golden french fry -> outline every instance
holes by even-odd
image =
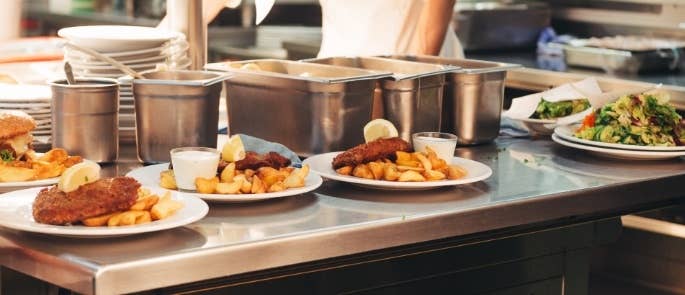
[[[422,173],[422,175],[429,181],[433,181],[442,180],[446,178],[446,175],[443,173],[439,171],[433,170],[427,170]]]
[[[299,169],[296,170],[292,173],[296,173],[299,175],[297,176],[304,179],[308,176],[310,169],[309,165],[304,165]]]
[[[156,204],[151,208],[150,212],[152,220],[159,220],[167,217],[173,214],[177,211],[183,207],[183,203],[170,199],[162,199]]]
[[[364,178],[369,179],[374,179],[374,176],[370,169],[369,169],[367,165],[363,164],[358,164],[353,170],[352,175],[356,177]]]
[[[258,175],[254,175],[252,181],[252,185],[251,190],[250,192],[254,194],[259,193],[264,193],[266,192],[266,188],[264,182],[262,181],[261,180]]]
[[[136,219],[137,219],[141,216],[143,211],[136,211],[130,210],[124,212],[120,214],[121,216],[118,226],[134,225],[136,223]]]
[[[167,191],[159,198],[159,201],[167,201],[172,200],[171,197],[171,192]]]
[[[286,187],[283,181],[279,181],[270,186],[267,192],[277,192],[282,191],[286,189]]]
[[[232,182],[234,177],[236,174],[235,163],[231,162],[224,168],[220,175],[220,178],[221,182]]]
[[[283,167],[278,170],[280,171],[284,171],[288,173],[292,173],[295,169],[295,167],[289,166],[287,167]]]
[[[287,176],[283,182],[286,189],[289,188],[295,188],[304,187],[305,185],[305,178],[308,173],[309,168],[308,164],[298,170],[294,170],[288,177]]]
[[[215,190],[217,185],[219,182],[219,178],[217,177],[209,178],[209,179],[197,177],[195,181],[196,189],[198,193],[208,194],[212,194]]]
[[[175,180],[174,171],[172,170],[165,170],[160,173],[160,186],[164,188],[169,189],[175,190],[177,189],[177,185]]]
[[[263,171],[261,167],[258,172],[259,178],[264,182],[266,187],[269,187],[275,183],[283,180],[291,174],[286,171],[281,171],[271,168],[273,169],[264,169]]]
[[[451,180],[459,179],[467,175],[468,174],[466,170],[459,166],[455,165],[449,165],[448,167],[448,171],[447,178]]]
[[[33,168],[36,172],[35,179],[43,179],[56,177],[62,174],[66,168],[63,164],[56,162],[51,162],[37,161],[32,163]]]
[[[397,160],[395,161],[410,161],[411,159],[411,154],[407,152],[399,151],[397,151],[395,152]]]
[[[131,206],[130,210],[137,210],[141,211],[144,210],[148,210],[153,206],[159,201],[159,196],[157,195],[148,195],[143,197],[139,198],[133,206]]]
[[[36,174],[37,174],[35,170],[27,168],[21,167],[14,167],[0,164],[0,182],[13,182],[26,181],[30,180],[35,179]]]
[[[399,179],[400,173],[397,169],[396,165],[392,164],[387,164],[384,169],[383,174],[383,179],[389,181],[395,181]]]
[[[426,181],[425,177],[416,171],[408,170],[409,171],[402,172],[399,177],[397,181],[404,182],[415,182]]]
[[[135,224],[141,224],[148,223],[152,221],[150,212],[148,211],[140,211],[143,213],[137,217],[135,221]]]
[[[74,165],[82,162],[83,160],[81,156],[69,156],[62,164],[67,168],[68,168]]]
[[[113,216],[120,213],[121,212],[115,212],[113,213],[105,214],[89,218],[87,218],[81,221],[85,226],[92,226],[90,227],[97,226],[102,226],[107,225],[109,219]]]
[[[54,148],[47,152],[42,156],[37,159],[38,161],[53,162],[62,163],[67,160],[68,156],[68,154],[65,149],[59,148]]]
[[[406,171],[410,171],[423,172],[425,169],[421,167],[405,166],[401,165],[397,165],[397,167],[398,171],[402,172]]]
[[[343,175],[347,175],[349,176],[352,172],[353,167],[351,166],[346,166],[336,169],[336,172],[339,174]]]
[[[427,171],[432,170],[432,166],[430,161],[428,160],[426,156],[420,153],[414,153],[416,157],[419,161],[424,169]]]
[[[245,174],[238,174],[240,175],[236,175],[233,180],[234,182],[238,182],[238,181],[242,182],[240,190],[241,193],[244,193],[249,194],[251,191],[252,184],[251,182],[247,180],[247,178]]]
[[[251,180],[252,177],[255,173],[255,171],[251,169],[245,169],[244,173],[248,180]]]
[[[383,176],[384,164],[376,162],[369,162],[371,163],[367,163],[367,165],[372,173],[375,180],[380,180]]]
[[[240,193],[240,190],[243,184],[244,179],[240,179],[237,181],[233,180],[233,181],[229,183],[223,182],[217,184],[216,188],[216,192],[220,194],[236,194]]]
[[[420,168],[421,164],[420,161],[416,160],[397,160],[396,162],[398,166],[403,166]]]
[[[122,215],[125,212],[120,212],[113,215],[108,219],[107,224],[109,226],[116,226],[120,225],[120,223]]]

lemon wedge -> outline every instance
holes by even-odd
[[[365,142],[367,143],[375,140],[379,138],[396,137],[398,136],[398,132],[394,125],[390,121],[383,119],[374,119],[365,125],[363,130]]]
[[[233,162],[241,160],[245,158],[245,149],[242,141],[239,135],[232,135],[225,144],[222,149],[221,155],[223,160],[229,162]]]
[[[90,161],[84,161],[66,169],[61,176],[58,183],[58,189],[64,192],[71,192],[76,190],[83,185],[94,182],[100,179],[100,167],[97,163]]]

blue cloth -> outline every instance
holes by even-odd
[[[525,137],[529,137],[532,135],[528,129],[522,122],[508,118],[502,115],[500,123],[500,129],[499,136],[514,138]]]
[[[270,152],[276,152],[283,156],[291,160],[291,165],[296,167],[300,167],[302,162],[300,158],[291,150],[285,146],[281,144],[264,140],[259,138],[243,134],[238,134],[242,141],[246,151],[252,151],[260,154],[264,154]]]

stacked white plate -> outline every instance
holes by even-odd
[[[39,85],[26,85],[4,84],[0,83],[0,111],[9,110],[17,110],[25,112],[33,117],[37,124],[37,126],[32,133],[34,137],[33,145],[36,150],[48,150],[51,146],[50,138],[51,134],[51,91],[49,86]]]
[[[188,44],[182,33],[147,27],[131,26],[80,26],[60,29],[58,35],[78,46],[94,50],[126,65],[139,72],[153,70],[157,68],[176,69],[187,69],[190,65],[190,60],[187,56]],[[79,77],[101,77],[118,79],[120,83],[120,111],[119,115],[120,137],[120,142],[135,142],[135,118],[131,82],[131,78],[115,67],[86,53],[65,46],[64,51],[64,60],[70,63],[75,75]]]
[[[567,125],[561,126],[555,128],[552,137],[554,141],[562,145],[569,147],[586,151],[600,156],[613,158],[633,160],[660,160],[685,156],[685,146],[645,146],[614,143],[608,143],[577,138],[573,135],[580,125]]]

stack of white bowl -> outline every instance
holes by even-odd
[[[129,26],[81,26],[60,29],[58,35],[66,39],[72,44],[94,50],[126,65],[138,72],[153,70],[160,67],[170,69],[187,69],[190,65],[190,60],[187,56],[188,44],[182,33],[147,27]],[[118,79],[120,83],[120,110],[119,114],[120,142],[135,142],[135,118],[130,77],[122,77],[126,74],[114,66],[93,56],[70,47],[64,47],[64,60],[70,63],[76,77],[101,77]]]
[[[51,91],[49,86],[39,85],[24,85],[4,84],[0,83],[0,111],[22,111],[32,116],[36,122],[37,127],[32,132],[34,138],[33,147],[41,152],[50,148],[51,124]]]

